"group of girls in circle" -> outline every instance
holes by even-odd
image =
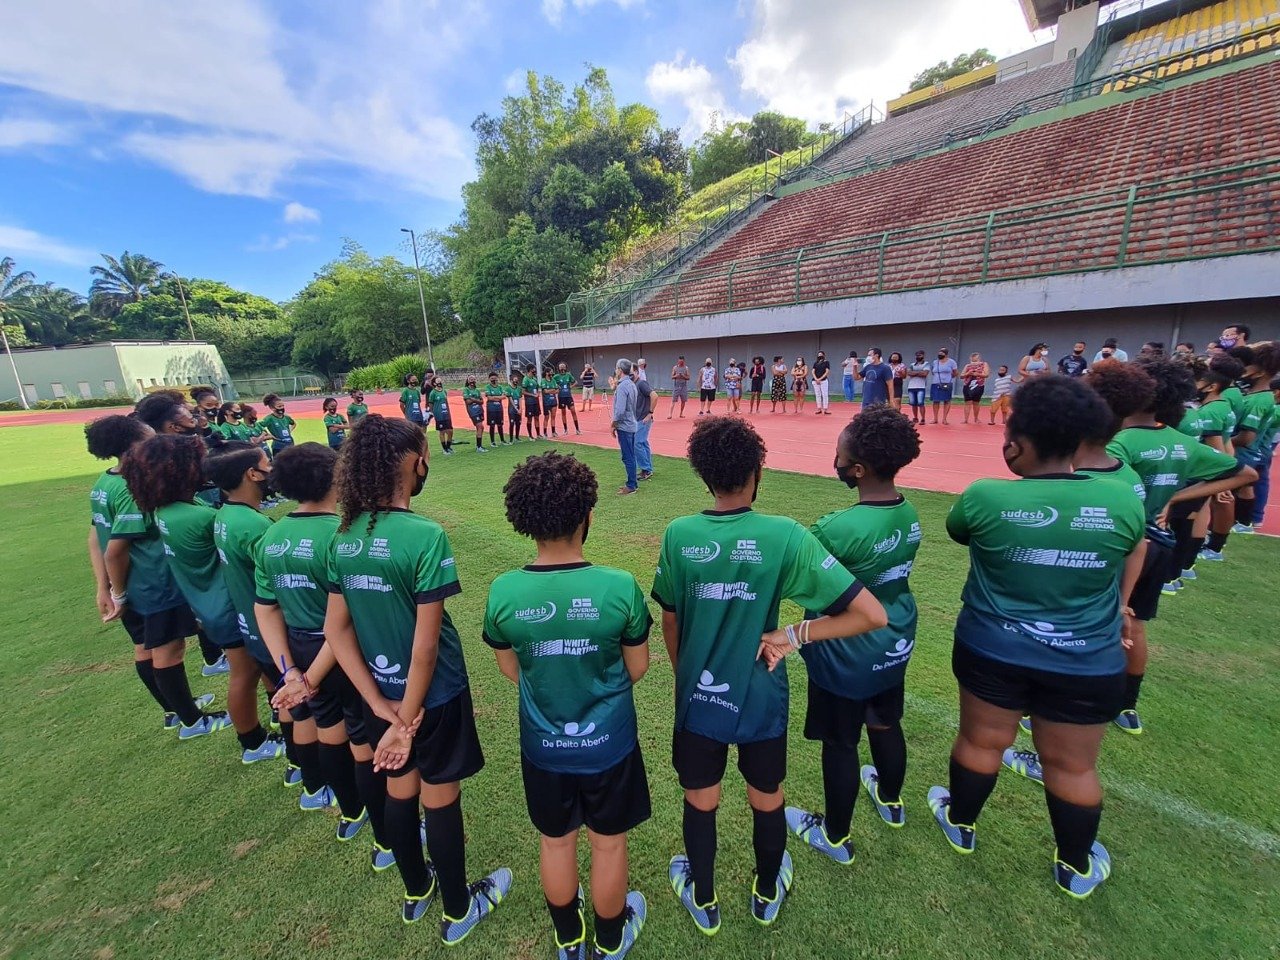
[[[361,416],[338,453],[308,442],[267,457],[261,448],[237,439],[206,451],[192,413],[175,393],[144,399],[132,417],[105,417],[86,428],[91,453],[117,462],[93,487],[90,545],[103,620],[121,620],[132,638],[139,677],[184,741],[234,725],[246,764],[287,752],[307,809],[339,806],[338,841],[350,842],[369,826],[373,870],[397,868],[404,885],[401,919],[414,924],[440,899],[442,941],[457,944],[505,899],[513,879],[503,867],[469,883],[460,786],[484,766],[461,639],[444,604],[462,590],[446,530],[411,507],[430,473],[424,430],[407,419]],[[1051,880],[1068,897],[1087,898],[1111,875],[1111,855],[1098,840],[1103,796],[1096,763],[1109,723],[1134,734],[1150,621],[1176,550],[1183,510],[1232,492],[1238,504],[1259,478],[1254,451],[1269,450],[1278,425],[1272,380],[1280,369],[1280,344],[1260,343],[1198,367],[1160,359],[1098,363],[1087,380],[1046,374],[1014,394],[1001,452],[1013,479],[979,479],[954,502],[945,531],[970,553],[951,654],[961,714],[945,785],[928,790],[930,818],[956,853],[975,853],[979,818],[1003,767],[1042,783],[1052,839]],[[894,478],[921,453],[916,425],[886,405],[859,413],[837,438],[833,473],[853,491],[853,504],[806,526],[753,510],[766,458],[763,438],[741,417],[704,416],[688,438],[688,462],[713,499],[712,508],[673,520],[664,533],[650,595],[658,606],[676,693],[671,759],[684,792],[682,842],[667,868],[672,892],[701,933],[715,935],[722,923],[716,883],[717,813],[730,746],[735,746],[753,818],[754,873],[741,903],[759,925],[775,923],[796,879],[786,833],[839,865],[855,863],[853,811],[861,788],[885,828],[906,826],[905,684],[919,620],[909,578],[926,531]],[[651,615],[631,573],[591,564],[583,551],[599,491],[594,473],[575,458],[548,451],[516,466],[503,491],[512,529],[535,542],[534,562],[496,577],[489,591],[481,636],[516,687],[526,811],[540,834],[541,880],[560,960],[625,956],[643,931],[648,903],[628,882],[627,835],[652,815],[631,687],[646,674]],[[806,739],[820,743],[822,783],[786,805],[787,657],[796,651],[807,661]],[[182,667],[182,646],[198,622],[232,661],[227,713],[212,713],[190,693]],[[1225,377],[1250,386],[1230,454],[1177,430],[1190,400],[1214,423]],[[592,942],[575,847],[585,825],[591,849]],[[268,484],[299,504],[274,524],[258,511]],[[255,693],[263,685],[280,715],[281,741],[262,730]],[[805,609],[804,620],[779,625],[781,599]],[[198,498],[210,482],[223,494],[219,511]],[[1012,750],[1020,728],[1029,731],[1036,750]],[[858,762],[864,729],[872,763]]]

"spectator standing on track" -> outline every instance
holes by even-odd
[[[942,406],[942,423],[947,425],[954,387],[954,381],[959,371],[958,365],[949,356],[948,348],[944,347],[939,349],[936,360],[931,363],[930,370],[932,378],[931,397],[934,424],[938,424],[939,407]]]
[[[917,349],[914,361],[907,367],[907,391],[914,423],[925,423],[925,399],[930,377],[930,366],[925,357],[925,351]]]
[[[1019,384],[1036,379],[1050,374],[1048,362],[1045,358],[1048,350],[1048,345],[1044,343],[1036,343],[1019,362]]]
[[[691,374],[690,368],[686,365],[684,355],[677,357],[677,363],[673,368],[671,374],[673,385],[671,409],[667,419],[671,419],[675,411],[675,406],[678,400],[680,407],[680,417],[684,418],[684,412],[688,397],[688,385]]]
[[[862,409],[865,410],[873,406],[887,405],[889,401],[889,391],[892,374],[891,368],[883,362],[880,348],[875,347],[868,349],[866,360],[860,372],[860,378],[863,382],[862,401]]]
[[[904,385],[908,372],[901,353],[894,350],[890,355],[888,362],[892,376],[890,396],[890,405],[896,410],[900,411],[904,392]]]
[[[638,392],[632,377],[632,365],[629,359],[624,358],[618,360],[615,372],[615,391],[611,427],[611,432],[618,440],[622,459],[626,472],[626,482],[618,491],[618,495],[627,495],[635,493],[638,487],[635,450],[635,443],[638,426],[636,411]]]
[[[647,361],[643,358],[637,359],[635,372],[637,381],[647,381]]]
[[[728,365],[723,372],[723,379],[726,389],[728,413],[739,414],[742,389],[742,382],[743,374],[737,363],[736,359],[731,358]]]
[[[976,425],[979,421],[980,404],[985,390],[986,379],[990,376],[990,368],[978,352],[973,352],[962,374],[964,409],[964,422],[968,424],[972,412],[972,422]]]
[[[808,367],[802,356],[797,358],[795,364],[791,370],[791,385],[796,413],[802,412],[808,389]]]
[[[990,408],[990,424],[994,425],[997,412],[1001,414],[1003,424],[1008,422],[1011,395],[1013,390],[1013,382],[1007,366],[1002,364],[998,367],[997,374],[993,381],[992,401]]]
[[[757,355],[752,360],[748,374],[750,381],[750,390],[749,413],[759,413],[762,392],[767,375],[767,370],[763,356]]]
[[[1127,352],[1119,348],[1117,339],[1113,337],[1105,339],[1102,347],[1093,358],[1093,362],[1096,363],[1106,359],[1115,359],[1121,362],[1127,362],[1129,358]]]
[[[771,389],[771,412],[776,413],[776,407],[780,401],[783,405],[783,413],[787,413],[787,377],[788,369],[780,354],[773,358],[771,370],[772,374]]]
[[[596,371],[591,363],[586,363],[582,372],[579,378],[582,390],[582,397],[584,405],[584,412],[590,412],[592,409],[595,386]]]
[[[712,407],[715,400],[718,374],[711,357],[707,357],[700,371],[700,403],[699,416],[712,413]]]
[[[1086,343],[1078,340],[1074,345],[1072,353],[1064,356],[1058,361],[1057,368],[1059,373],[1068,377],[1075,378],[1083,376],[1088,372],[1089,363],[1085,356]]]
[[[812,373],[817,411],[817,415],[830,415],[829,406],[829,383],[830,365],[823,351],[819,351],[812,369]]]
[[[846,403],[852,403],[855,395],[855,387],[860,364],[857,351],[850,351],[848,357],[842,362],[844,395]]]
[[[653,424],[652,387],[642,375],[642,371],[637,368],[634,372],[634,380],[637,392],[635,413],[637,424],[635,443],[635,455],[637,470],[637,479],[644,480],[651,479],[653,472],[652,456],[649,441],[649,437]]]

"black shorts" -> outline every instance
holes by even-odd
[[[892,380],[892,397],[899,399],[903,398],[904,383],[903,379],[894,377]]]
[[[863,700],[850,699],[833,693],[819,686],[810,679],[808,683],[808,703],[804,731],[805,739],[834,743],[842,747],[857,748],[863,726],[891,727],[899,723],[904,713],[904,684],[899,684]]]
[[[318,726],[325,729],[344,724],[348,740],[357,744],[368,743],[364,723],[363,702],[354,686],[338,664],[334,664],[317,688],[313,688],[313,695],[306,705]],[[288,633],[288,644],[295,666],[304,671],[310,668],[322,648],[325,639],[323,633],[289,628]],[[294,717],[298,718],[296,710],[290,710]]]
[[[1209,497],[1204,497],[1193,500],[1179,502],[1168,507],[1168,519],[1171,524],[1176,521],[1186,520],[1204,508],[1209,501]]]
[[[562,396],[558,398],[558,403],[561,408],[571,410],[575,408],[575,402],[572,394],[567,397]]]
[[[1086,676],[1045,671],[1004,663],[979,654],[960,641],[953,645],[952,668],[960,686],[979,698],[995,706],[1052,722],[1085,725],[1108,723],[1115,718],[1123,707],[1126,689],[1126,672],[1100,676]]]
[[[716,389],[704,389],[700,389],[700,401],[713,402],[716,398]]]
[[[964,400],[967,402],[979,402],[985,393],[985,384],[967,384],[962,387]]]
[[[1135,619],[1149,621],[1156,618],[1163,584],[1170,579],[1173,563],[1173,551],[1163,544],[1154,541],[1148,537],[1146,554],[1140,575],[1132,590],[1129,605],[1133,611]]]
[[[509,424],[517,424],[521,418],[521,412],[518,408],[508,407],[507,415]]]
[[[483,422],[484,416],[482,408],[478,403],[467,407],[468,416],[474,425],[479,425]]]
[[[503,411],[501,405],[490,405],[486,407],[486,420],[489,425],[502,425],[504,421],[503,418]]]
[[[548,414],[559,405],[556,397],[553,395],[551,396],[544,396],[542,399],[542,406],[544,414]]]
[[[525,414],[526,418],[532,418],[540,415],[540,407],[539,398],[528,395],[524,395],[524,400]]]
[[[764,378],[751,378],[750,383],[750,392],[754,394],[761,394],[764,388]]]
[[[149,614],[140,614],[127,605],[121,615],[121,622],[134,644],[148,650],[153,650],[171,642],[196,635],[198,628],[194,615],[185,602],[167,610]]]
[[[435,424],[437,432],[442,432],[453,429],[453,424],[450,416],[435,419]]]
[[[638,743],[630,754],[610,769],[597,774],[573,774],[552,772],[539,768],[522,755],[522,769],[528,813],[535,828],[544,836],[559,837],[575,832],[584,824],[595,833],[603,835],[622,834],[638,826],[651,817],[650,792],[640,747]]]
[[[410,756],[402,768],[387,772],[388,776],[397,778],[417,771],[428,784],[442,784],[460,781],[478,773],[484,767],[484,759],[476,728],[471,694],[468,688],[446,703],[427,710],[414,739]],[[365,729],[369,745],[376,747],[390,725],[376,716],[367,704],[363,704]]]
[[[681,787],[687,790],[697,790],[717,785],[722,781],[726,770],[729,745],[689,731],[676,730],[673,735],[673,762]],[[763,793],[772,793],[778,790],[786,775],[786,734],[773,739],[738,745],[738,768],[747,784]]]

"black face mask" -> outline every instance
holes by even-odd
[[[419,495],[423,491],[429,470],[429,465],[423,462],[423,475],[415,477],[415,483],[411,493],[411,499]]]
[[[1073,352],[1075,356],[1079,356],[1083,355],[1084,350],[1076,349]]]
[[[857,489],[857,480],[853,473],[853,465],[841,466],[837,459],[833,463],[834,470],[838,479],[851,489]]]
[[[274,480],[272,471],[266,471],[263,479],[256,482],[258,486],[261,498],[265,499],[275,492]]]

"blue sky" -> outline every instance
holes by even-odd
[[[685,0],[374,0],[352,3],[227,0],[206,4],[135,0],[8,0],[0,47],[0,251],[44,279],[84,291],[98,253],[143,252],[186,276],[213,277],[280,301],[292,297],[350,236],[374,254],[409,254],[399,227],[444,228],[459,214],[459,187],[474,175],[470,122],[479,112],[495,112],[530,68],[572,84],[584,74],[587,62],[607,68],[619,102],[648,101],[692,142],[715,114],[735,118],[768,107],[818,122],[901,93],[915,71],[981,44],[1004,56],[1034,45],[1015,0]]]

